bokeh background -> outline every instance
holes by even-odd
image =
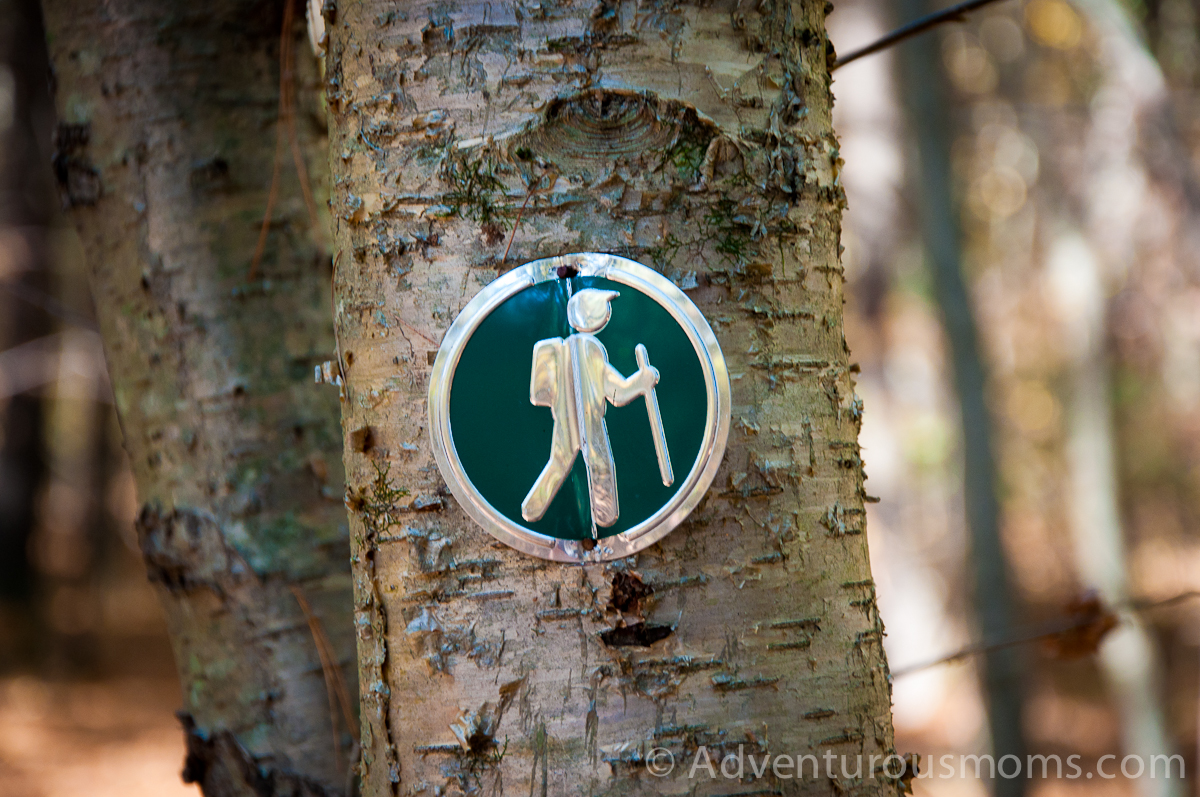
[[[868,534],[892,672],[898,749],[930,754],[987,752],[991,730],[976,657],[939,667],[912,669],[949,652],[1000,639],[983,627],[971,584],[979,570],[964,514],[963,437],[953,376],[957,357],[946,339],[932,251],[954,235],[976,328],[992,430],[998,534],[1009,577],[1010,639],[1069,624],[1090,591],[1120,622],[1101,642],[1055,639],[1015,647],[1022,733],[1028,753],[1079,755],[1086,771],[1104,754],[1180,754],[1195,775],[1200,674],[1200,602],[1188,597],[1200,584],[1200,224],[1200,148],[1200,5],[1190,0],[1008,0],[928,35],[925,57],[938,64],[940,82],[914,82],[911,44],[839,68],[834,83],[848,203],[843,241],[848,290],[847,339],[861,370],[858,390],[865,404],[862,442],[869,492],[882,500],[868,508]],[[844,0],[829,17],[831,36],[842,53],[884,34],[914,4]],[[1031,793],[1194,794],[1197,781],[1111,779],[1033,781]],[[944,182],[920,155],[929,126],[912,109],[929,107],[928,93],[940,93],[950,170]],[[918,794],[983,795],[993,784],[961,778],[917,781]],[[950,196],[955,211],[931,224],[925,214],[931,193]]]
[[[171,650],[160,608],[142,567],[133,525],[137,504],[106,377],[103,353],[95,328],[82,250],[60,208],[56,175],[52,84],[36,2],[0,0],[0,793],[3,797],[199,795],[197,788],[182,784],[183,738],[173,712],[182,705]]]
[[[925,667],[956,650],[1005,645],[1019,676],[1005,688],[1021,710],[1005,719],[1031,753],[1078,755],[1085,770],[1104,754],[1182,754],[1188,779],[1033,780],[1028,794],[1197,795],[1200,693],[1200,497],[1200,0],[1003,0],[913,42],[846,65],[835,73],[836,114],[848,207],[845,218],[846,330],[866,411],[861,441],[869,482],[868,534],[894,686],[897,750],[931,756],[988,752],[996,728],[978,655]],[[0,0],[0,794],[13,797],[199,794],[178,780],[185,748],[173,713],[181,701],[165,627],[140,562],[133,522],[138,506],[111,403],[79,245],[59,207],[50,80],[35,2]],[[1002,563],[979,560],[986,543],[966,521],[963,430],[954,374],[981,367],[996,478],[990,490]],[[843,54],[928,10],[921,0],[838,0],[828,22],[833,42]],[[946,292],[933,257],[948,250],[962,276],[979,345],[975,363],[965,362],[945,332]],[[982,797],[996,785],[970,776],[913,781],[918,795]],[[1003,574],[1006,587],[975,597],[982,566]],[[998,611],[1008,620],[1001,629],[979,621]],[[929,153],[941,149],[950,168],[940,173]],[[1067,627],[1070,634],[1010,644]],[[930,214],[942,196],[951,212]]]

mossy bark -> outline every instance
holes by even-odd
[[[50,0],[45,6],[50,49],[57,77],[56,173],[87,253],[117,407],[143,507],[138,526],[149,575],[159,586],[181,675],[189,753],[184,775],[213,795],[341,794],[352,741],[346,728],[338,731],[341,753],[336,756],[328,696],[317,649],[292,587],[311,602],[344,665],[351,659],[350,579],[334,389],[312,385],[313,368],[335,349],[329,322],[330,261],[310,223],[290,163],[285,170],[258,280],[248,277],[271,182],[280,87],[279,52],[283,4],[228,0],[193,6],[143,0]],[[296,127],[313,175],[323,174],[325,138],[315,67],[299,23],[294,31],[301,88]]]
[[[863,529],[863,473],[856,436],[861,415],[842,331],[843,282],[838,245],[842,199],[833,131],[823,2],[589,3],[391,2],[346,0],[325,8],[331,33],[326,86],[331,122],[336,308],[347,385],[343,413],[362,693],[364,794],[482,793],[557,794],[725,793],[738,784],[687,775],[694,753],[704,745],[718,763],[724,753],[847,755],[848,770],[797,780],[766,773],[752,793],[882,793],[896,787],[885,775],[854,772],[854,756],[887,755],[892,747],[888,678]],[[481,287],[518,263],[573,251],[612,251],[654,266],[686,290],[714,326],[733,375],[734,429],[718,480],[689,522],[637,557],[606,565],[566,566],[528,558],[499,544],[468,520],[439,477],[429,441],[425,400],[433,357],[451,320]],[[641,620],[673,631],[645,646],[609,645],[601,634]],[[646,757],[655,746],[670,750],[679,762],[671,778],[652,777]]]

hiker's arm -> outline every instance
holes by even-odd
[[[558,369],[559,362],[558,353],[562,339],[546,339],[535,344],[531,369],[530,400],[533,405],[538,406],[553,407],[557,394],[559,378]]]
[[[659,382],[659,371],[652,366],[644,370],[639,370],[627,378],[622,376],[612,365],[606,363],[605,372],[605,395],[616,406],[623,406],[645,394]]]

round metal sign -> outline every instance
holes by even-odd
[[[730,382],[724,358],[710,326],[688,296],[658,272],[623,257],[582,252],[531,262],[494,280],[468,303],[447,331],[434,363],[429,390],[430,429],[437,463],[451,491],[468,514],[494,537],[527,554],[563,562],[608,561],[640,552],[669,533],[695,508],[712,482],[724,452],[731,418]]]

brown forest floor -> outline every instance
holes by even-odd
[[[101,601],[115,606],[125,618],[139,618],[134,622],[104,623],[88,638],[63,639],[44,626],[36,646],[39,652],[26,658],[36,660],[0,674],[0,796],[11,797],[200,797],[197,787],[182,783],[180,776],[185,752],[182,732],[174,713],[182,704],[175,666],[156,600],[144,577],[125,578],[116,600]],[[0,648],[13,639],[0,633]]]

